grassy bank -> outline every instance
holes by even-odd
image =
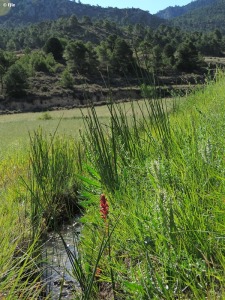
[[[197,92],[189,97],[187,102],[168,115],[160,102],[147,101],[145,111],[149,109],[149,116],[144,115],[142,120],[136,120],[134,110],[133,127],[126,126],[126,117],[122,111],[111,110],[111,123],[105,128],[96,117],[95,110],[90,111],[91,120],[87,121],[87,147],[90,160],[88,169],[90,175],[85,193],[87,204],[83,203],[86,208],[86,213],[82,220],[84,224],[80,248],[82,255],[81,265],[88,279],[94,273],[94,281],[86,281],[93,286],[91,293],[88,283],[84,289],[84,299],[224,299],[224,252],[225,248],[224,237],[224,224],[225,210],[224,194],[225,190],[224,177],[224,114],[225,110],[224,99],[224,76],[219,76],[216,83],[209,83],[204,90]],[[102,191],[108,199],[109,213],[102,220],[99,210],[99,201]]]
[[[74,292],[74,299],[224,299],[224,260],[225,176],[224,146],[225,76],[219,74],[216,82],[207,84],[205,88],[187,97],[185,101],[169,101],[168,109],[163,100],[150,100],[146,91],[146,101],[93,108],[82,111],[69,111],[64,114],[58,130],[65,135],[53,138],[48,133],[56,129],[61,118],[61,112],[49,112],[47,116],[34,114],[7,116],[1,116],[1,125],[5,130],[3,141],[10,124],[17,124],[18,131],[8,144],[8,149],[18,137],[25,147],[19,155],[11,155],[1,161],[0,165],[1,219],[1,228],[0,237],[2,252],[0,256],[0,299],[38,299],[38,295],[44,290],[41,280],[40,235],[57,220],[71,212],[75,214],[70,205],[75,199],[83,209],[84,214],[81,219],[83,227],[78,248],[79,255],[75,258],[65,243],[65,249],[72,263],[73,268],[72,272],[81,285]],[[26,146],[28,142],[28,130],[32,131],[29,151]],[[48,135],[39,130],[32,133],[39,125],[43,126]],[[78,142],[78,132],[82,127],[82,136]]]
[[[7,299],[14,299],[20,295],[25,299],[36,299],[42,291],[40,287],[41,265],[41,258],[37,254],[37,250],[40,246],[39,232],[47,229],[49,220],[53,217],[58,217],[62,221],[68,219],[68,209],[62,203],[68,200],[75,200],[76,196],[74,191],[78,169],[77,163],[80,150],[83,154],[83,147],[79,145],[80,133],[84,128],[82,117],[88,115],[88,109],[79,110],[58,111],[43,113],[4,115],[0,116],[1,137],[0,186],[1,199],[0,203],[1,217],[1,231],[0,235],[1,249],[0,267],[1,271],[0,282],[0,296]],[[96,108],[100,122],[109,123],[110,113],[106,106]],[[132,113],[130,103],[121,104],[129,117]],[[135,103],[136,114],[140,116],[140,108],[144,102]],[[31,269],[38,270],[37,274],[32,272]],[[56,128],[58,132],[53,139]]]

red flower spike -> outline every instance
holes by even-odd
[[[102,217],[105,221],[109,212],[109,207],[108,202],[104,194],[101,194],[100,199],[100,207],[101,219]]]
[[[101,275],[102,271],[101,269],[97,267],[95,274],[96,279],[99,279]]]

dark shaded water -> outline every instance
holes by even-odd
[[[75,299],[75,295],[79,292],[79,285],[76,281],[72,273],[72,269],[71,264],[69,260],[64,246],[59,234],[55,233],[51,233],[43,247],[44,273],[44,281],[46,284],[46,289],[47,295],[50,295],[50,299],[56,300],[61,299]],[[79,235],[81,228],[80,224],[75,220],[73,224],[68,226],[64,226],[60,232],[70,251],[77,255],[77,244]]]

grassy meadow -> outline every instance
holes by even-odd
[[[64,270],[72,274],[80,284],[73,290],[75,299],[224,299],[225,247],[224,225],[225,215],[225,157],[224,153],[225,133],[225,78],[224,74],[218,74],[216,81],[206,83],[204,88],[195,92],[184,99],[168,99],[168,108],[164,100],[152,100],[146,91],[146,100],[130,103],[85,109],[82,114],[80,110],[61,111],[54,112],[0,116],[2,151],[0,166],[0,224],[1,228],[0,237],[1,248],[0,261],[0,299],[51,299],[51,295],[46,295],[42,276],[43,270],[41,251],[41,244],[48,228],[58,231],[60,218],[72,218],[76,213],[76,203],[82,211],[82,230],[75,256],[65,242],[65,250],[72,264],[72,270]],[[52,136],[57,127],[57,136]],[[82,135],[77,134],[82,128]],[[27,132],[31,133],[31,141]]]
[[[24,150],[25,146],[29,146],[29,134],[41,127],[47,134],[54,134],[56,130],[58,134],[62,135],[64,134],[68,137],[76,138],[79,137],[79,132],[83,130],[84,126],[82,117],[88,114],[88,108],[75,109],[43,112],[0,115],[0,140],[1,138],[0,151],[1,155],[9,153],[18,152],[19,149]],[[110,117],[110,113],[106,105],[96,107],[96,111],[98,116],[102,122],[107,122],[106,120]],[[144,100],[141,100],[136,103],[134,101],[134,106],[137,116],[141,114],[141,109],[144,104]],[[120,104],[125,110],[128,116],[132,114],[131,105],[128,101]],[[164,101],[171,110],[173,102],[171,99],[165,99]]]

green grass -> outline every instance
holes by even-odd
[[[30,193],[29,197],[29,201],[31,204],[31,222],[33,226],[33,235],[35,236],[36,232],[44,221],[47,229],[56,229],[64,221],[73,219],[75,214],[79,212],[77,200],[79,185],[77,178],[77,174],[80,168],[81,154],[79,151],[80,145],[74,139],[64,138],[56,136],[48,137],[39,129],[30,136],[30,142],[31,146],[29,159],[30,163],[29,170],[29,176],[24,181],[25,185]]]
[[[88,115],[88,109],[76,110],[48,112],[48,118],[45,117],[45,113],[34,113],[7,115],[0,115],[0,136],[1,140],[0,153],[0,192],[1,196],[0,205],[0,223],[1,227],[0,238],[1,244],[0,267],[1,271],[0,280],[0,296],[7,295],[7,299],[13,299],[23,293],[23,299],[36,299],[42,288],[37,288],[40,274],[30,273],[31,263],[36,261],[37,265],[40,258],[36,258],[36,249],[39,243],[37,239],[40,231],[32,221],[38,216],[40,223],[40,230],[45,230],[45,222],[52,216],[46,216],[46,212],[53,215],[55,210],[55,203],[49,202],[55,199],[55,195],[62,200],[67,197],[71,198],[78,170],[76,166],[78,158],[78,148],[73,141],[79,137],[79,131],[84,129],[83,116]],[[106,106],[96,108],[100,121],[108,123],[110,114]],[[131,114],[131,103],[122,104],[128,116]],[[36,139],[34,134],[41,127],[43,131],[43,136],[36,135]],[[57,127],[57,137],[51,141]],[[40,165],[45,166],[42,173]],[[32,142],[30,143],[29,133],[32,137]],[[36,234],[31,235],[36,227]],[[24,279],[24,274],[31,274]],[[144,105],[141,100],[138,105]],[[19,256],[14,258],[16,252]],[[39,202],[43,203],[40,208]],[[138,108],[136,102],[134,107]],[[65,183],[63,187],[62,181]]]
[[[1,250],[0,259],[0,299],[19,299],[20,297],[24,299],[37,299],[42,290],[38,282],[40,274],[36,262],[37,253],[34,251],[37,249],[38,239],[31,240],[31,224],[29,216],[29,205],[27,201],[27,192],[20,179],[20,176],[26,176],[28,166],[26,157],[20,153],[20,155],[15,155],[0,162],[0,229],[0,246]]]
[[[6,115],[0,115],[0,152],[2,156],[4,154],[18,152],[18,149],[24,150],[25,146],[29,145],[29,132],[32,132],[40,127],[48,133],[53,134],[58,127],[57,133],[66,135],[75,138],[79,135],[79,131],[83,129],[83,122],[82,113],[87,116],[87,109],[74,109],[70,110],[54,111],[47,112],[49,118],[45,117],[46,113],[26,113]],[[108,119],[110,115],[110,113],[107,108],[107,106],[101,106],[96,108],[96,112],[101,120]],[[124,106],[127,112],[131,114],[130,103],[125,103]],[[139,105],[143,105],[143,101],[138,101]],[[134,103],[135,107],[139,111],[137,103]],[[166,100],[172,105],[172,101],[170,99]],[[60,121],[60,126],[58,126]]]
[[[53,119],[47,120],[43,120],[39,119],[43,116],[43,113],[29,113],[25,114],[5,115],[0,116],[0,126],[1,130],[0,134],[1,144],[1,148],[0,146],[1,153],[13,152],[19,149],[24,150],[25,146],[29,146],[29,132],[32,132],[36,130],[40,127],[48,133],[53,134],[58,126],[60,121],[60,125],[58,129],[58,133],[65,134],[69,136],[76,137],[79,133],[79,129],[83,128],[83,122],[78,110],[74,112],[73,111],[57,112],[49,112]]]
[[[86,146],[89,155],[88,180],[84,180],[88,192],[84,191],[87,201],[82,203],[86,208],[86,213],[83,219],[84,226],[80,248],[83,263],[87,273],[95,270],[97,261],[101,271],[93,287],[92,299],[98,299],[99,295],[107,290],[109,295],[112,291],[112,271],[116,295],[116,299],[224,299],[225,243],[224,229],[225,211],[225,173],[224,146],[225,142],[224,127],[225,104],[224,99],[224,76],[218,78],[216,83],[209,83],[204,91],[199,91],[189,97],[181,107],[168,115],[160,102],[147,102],[145,111],[149,110],[148,118],[145,114],[141,122],[133,117],[133,126],[128,128],[126,124],[126,117],[123,111],[111,110],[111,118],[106,130],[97,117],[94,108],[90,113],[91,120],[87,120],[87,137]],[[106,226],[100,217],[99,208],[99,196],[101,192],[105,193],[109,201],[109,215],[108,224],[109,228],[116,226],[110,240],[110,255],[106,248],[99,262],[99,250]]]
[[[43,228],[46,208],[50,208],[48,218],[59,217],[60,208],[54,206],[55,195],[60,195],[61,202],[73,184],[79,182],[79,200],[84,209],[83,227],[78,249],[79,255],[75,258],[65,243],[65,248],[73,267],[73,275],[81,282],[81,289],[77,295],[78,299],[100,299],[104,297],[111,299],[224,299],[225,251],[224,221],[225,217],[225,149],[225,120],[225,76],[218,73],[217,81],[213,83],[209,82],[204,89],[198,91],[181,101],[150,100],[86,109],[65,111],[62,118],[62,112],[49,112],[47,117],[42,113],[1,116],[2,140],[6,137],[8,129],[17,127],[18,131],[13,133],[9,140],[7,148],[2,148],[8,155],[0,162],[1,216],[1,224],[5,230],[0,233],[3,251],[0,262],[5,274],[10,270],[9,275],[0,280],[0,296],[2,291],[11,295],[11,299],[22,290],[23,299],[30,299],[28,284],[33,291],[37,285],[39,273],[22,279],[32,267],[32,261],[39,262],[37,255],[39,233]],[[105,222],[100,215],[99,200],[103,192],[109,201],[109,214]],[[21,242],[31,240],[23,255],[18,256],[17,264],[11,259]],[[9,149],[17,139],[22,139],[24,150],[19,155],[13,156]],[[28,132],[33,130],[29,153],[27,152]],[[61,119],[58,131],[59,137],[51,138]],[[41,124],[46,134],[36,130]],[[83,134],[78,138],[79,128]],[[32,297],[37,299],[37,291]]]

